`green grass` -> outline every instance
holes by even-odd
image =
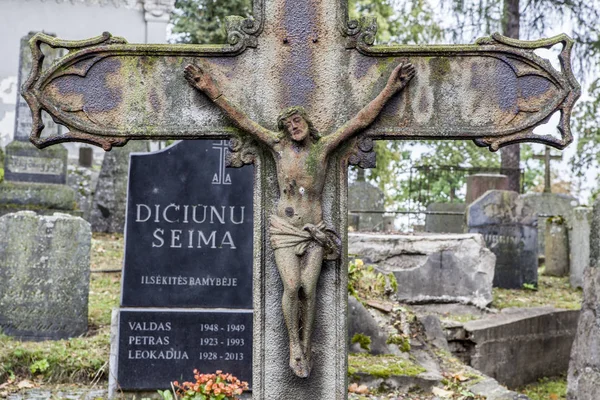
[[[91,264],[91,270],[108,270],[121,269],[124,251],[124,242],[122,234],[116,234],[94,233],[92,239]]]
[[[493,288],[493,301],[492,305],[494,308],[501,309],[512,307],[528,307],[551,306],[558,308],[569,309],[580,309],[583,296],[582,290],[570,288],[569,277],[552,277],[539,274],[538,290],[533,290],[529,289],[517,290]]]
[[[567,383],[566,377],[562,376],[563,377],[545,378],[540,379],[538,383],[528,385],[520,389],[519,392],[527,395],[532,400],[562,400],[566,399]]]

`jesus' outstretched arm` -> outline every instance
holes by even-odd
[[[326,150],[329,153],[337,148],[340,144],[368,127],[373,122],[389,99],[395,94],[404,88],[415,75],[415,71],[414,66],[410,63],[400,63],[393,71],[390,76],[386,85],[379,95],[362,109],[350,120],[334,132],[334,133],[323,138],[325,142]]]
[[[233,103],[226,98],[221,92],[217,84],[210,74],[205,66],[198,66],[190,64],[185,67],[184,75],[186,79],[191,85],[205,94],[218,106],[223,110],[237,127],[271,147],[278,141],[278,137],[277,133],[268,130],[252,120]]]

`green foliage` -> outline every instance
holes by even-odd
[[[464,202],[464,194],[458,193],[459,189],[464,188],[466,184],[466,178],[469,173],[459,170],[469,168],[500,168],[500,159],[498,154],[483,150],[470,141],[421,141],[418,145],[427,147],[412,170],[410,177],[398,183],[397,189],[394,195],[394,201],[401,203],[409,199],[414,208],[421,209],[433,202]]]
[[[393,273],[386,274],[376,271],[372,265],[365,265],[361,259],[351,259],[348,264],[348,293],[359,300],[364,299],[383,299],[397,291],[397,281]]]
[[[519,392],[523,393],[532,400],[559,400],[566,399],[567,385],[566,377],[565,376],[551,378],[545,377],[540,379],[537,383],[528,385],[519,390]]]
[[[429,2],[422,0],[409,0],[393,3],[389,0],[349,0],[349,19],[358,19],[362,16],[374,16],[377,20],[378,28],[376,42],[380,43],[395,42],[405,44],[420,44],[442,40],[443,34],[442,29],[434,19],[434,14]]]
[[[573,30],[570,34],[582,50],[576,53],[580,71],[582,75],[596,63],[600,55],[600,39],[597,27],[597,22],[600,17],[600,10],[595,2],[587,0],[571,0],[567,1],[559,0],[520,0],[520,38],[525,39],[531,39],[548,36],[548,29],[566,20],[570,20],[571,24],[565,24]],[[443,9],[451,11],[454,21],[452,25],[447,27],[447,32],[453,42],[471,41],[478,37],[490,34],[494,32],[502,32],[502,25],[506,0],[440,0]]]
[[[0,381],[5,381],[13,374],[20,378],[31,379],[34,374],[39,374],[43,382],[54,383],[88,383],[108,376],[107,363],[109,355],[110,326],[106,326],[95,335],[91,337],[74,338],[69,340],[34,342],[20,342],[7,336],[0,336]]]
[[[177,42],[185,43],[204,44],[208,44],[225,43],[226,39],[225,24],[225,17],[232,15],[248,16],[251,12],[251,7],[250,0],[229,0],[225,1],[213,0],[177,0],[175,4],[175,9],[171,17],[171,22],[173,25],[172,32],[175,36]]]
[[[576,156],[572,160],[572,170],[576,178],[582,181],[593,181],[597,182],[599,177],[597,171],[592,176],[589,171],[596,171],[600,168],[600,153],[597,148],[600,148],[600,78],[594,81],[590,86],[588,92],[591,97],[590,100],[582,101],[578,102],[574,112],[574,131],[578,133],[577,148]],[[598,195],[600,189],[597,186],[589,201],[591,204]]]
[[[48,360],[44,358],[45,359],[38,360],[33,363],[30,367],[30,370],[32,374],[34,374],[38,372],[42,373],[46,371],[50,366]]]
[[[351,342],[352,344],[356,343],[360,343],[359,344],[362,349],[370,352],[371,339],[370,336],[361,333],[357,333],[352,337]]]

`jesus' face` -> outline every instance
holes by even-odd
[[[302,142],[309,137],[309,127],[306,121],[301,115],[296,113],[288,117],[284,121],[284,125],[286,129],[292,140],[296,142]]]

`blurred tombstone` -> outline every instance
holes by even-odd
[[[574,209],[572,222],[570,226],[569,245],[570,255],[569,259],[570,263],[570,283],[573,288],[583,288],[583,282],[584,272],[589,266],[592,208],[588,207],[578,207]]]
[[[79,150],[79,165],[83,167],[89,168],[92,166],[93,162],[93,149],[89,147],[80,147]]]
[[[427,212],[425,220],[425,231],[432,233],[464,233],[464,213],[467,205],[464,203],[432,203],[427,206]]]
[[[568,231],[565,219],[558,217],[546,218],[545,229],[545,275],[562,277],[569,273],[569,246]]]
[[[475,174],[467,177],[467,186],[466,203],[469,205],[489,190],[508,190],[508,178],[506,175],[496,174]]]
[[[382,213],[384,210],[384,193],[377,187],[368,182],[364,181],[364,170],[359,170],[358,179],[348,186],[348,206],[349,214],[352,216],[349,221],[352,227],[356,231],[379,231],[383,230],[383,217]],[[370,211],[368,212],[354,212],[356,211]]]
[[[521,196],[516,191],[490,190],[467,207],[466,215],[466,225],[469,233],[481,233],[488,247],[496,256],[496,264],[494,282],[495,287],[519,289],[526,284],[537,285],[538,278],[537,273],[538,264],[537,249],[537,218],[533,210],[525,205]]]
[[[522,196],[525,202],[538,216],[538,251],[540,256],[543,256],[545,251],[545,219],[552,216],[565,218],[567,226],[571,226],[571,222],[573,217],[573,210],[578,204],[578,200],[574,197],[566,194],[544,193],[529,193]]]

